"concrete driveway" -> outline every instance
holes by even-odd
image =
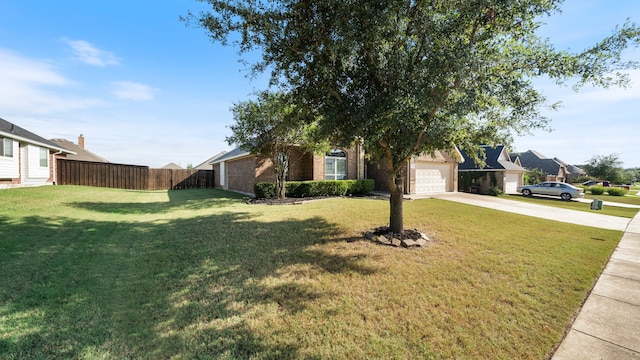
[[[557,207],[534,204],[519,201],[509,200],[493,196],[481,195],[457,192],[445,193],[431,194],[427,196],[419,196],[411,195],[408,197],[412,199],[427,198],[434,198],[457,202],[530,216],[580,225],[614,230],[625,231],[631,220],[627,218],[599,214],[595,212],[588,212],[558,208]]]

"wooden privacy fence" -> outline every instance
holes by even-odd
[[[81,185],[99,187],[117,188],[139,190],[157,190],[199,188],[214,188],[213,170],[165,169],[151,169],[145,166],[79,161],[62,159],[57,159],[56,182],[61,185]]]

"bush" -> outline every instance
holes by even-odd
[[[285,192],[287,197],[299,198],[304,197],[329,196],[337,196],[366,194],[374,190],[375,184],[373,179],[363,179],[361,180],[336,180],[314,181],[289,181],[285,183]],[[254,184],[254,193],[257,198],[272,198],[276,196],[276,187],[275,183],[262,182]]]
[[[496,187],[493,187],[489,189],[488,194],[494,196],[499,196],[503,194],[503,192],[500,188]]]
[[[600,195],[604,194],[605,190],[606,189],[602,186],[593,186],[589,188],[589,192],[590,191],[592,195]]]
[[[606,191],[609,195],[614,196],[624,196],[627,192],[627,190],[623,188],[615,187],[611,187],[606,190]]]

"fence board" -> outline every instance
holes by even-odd
[[[214,188],[213,170],[165,169],[151,169],[146,166],[79,161],[63,159],[57,159],[57,183],[61,185],[81,185],[98,187],[119,188],[137,190],[156,190],[202,188]]]

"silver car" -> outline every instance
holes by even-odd
[[[584,197],[584,190],[566,183],[552,181],[548,181],[533,185],[520,186],[516,189],[524,196],[530,196],[534,194],[556,196],[560,196],[564,200],[568,200],[575,198]]]

